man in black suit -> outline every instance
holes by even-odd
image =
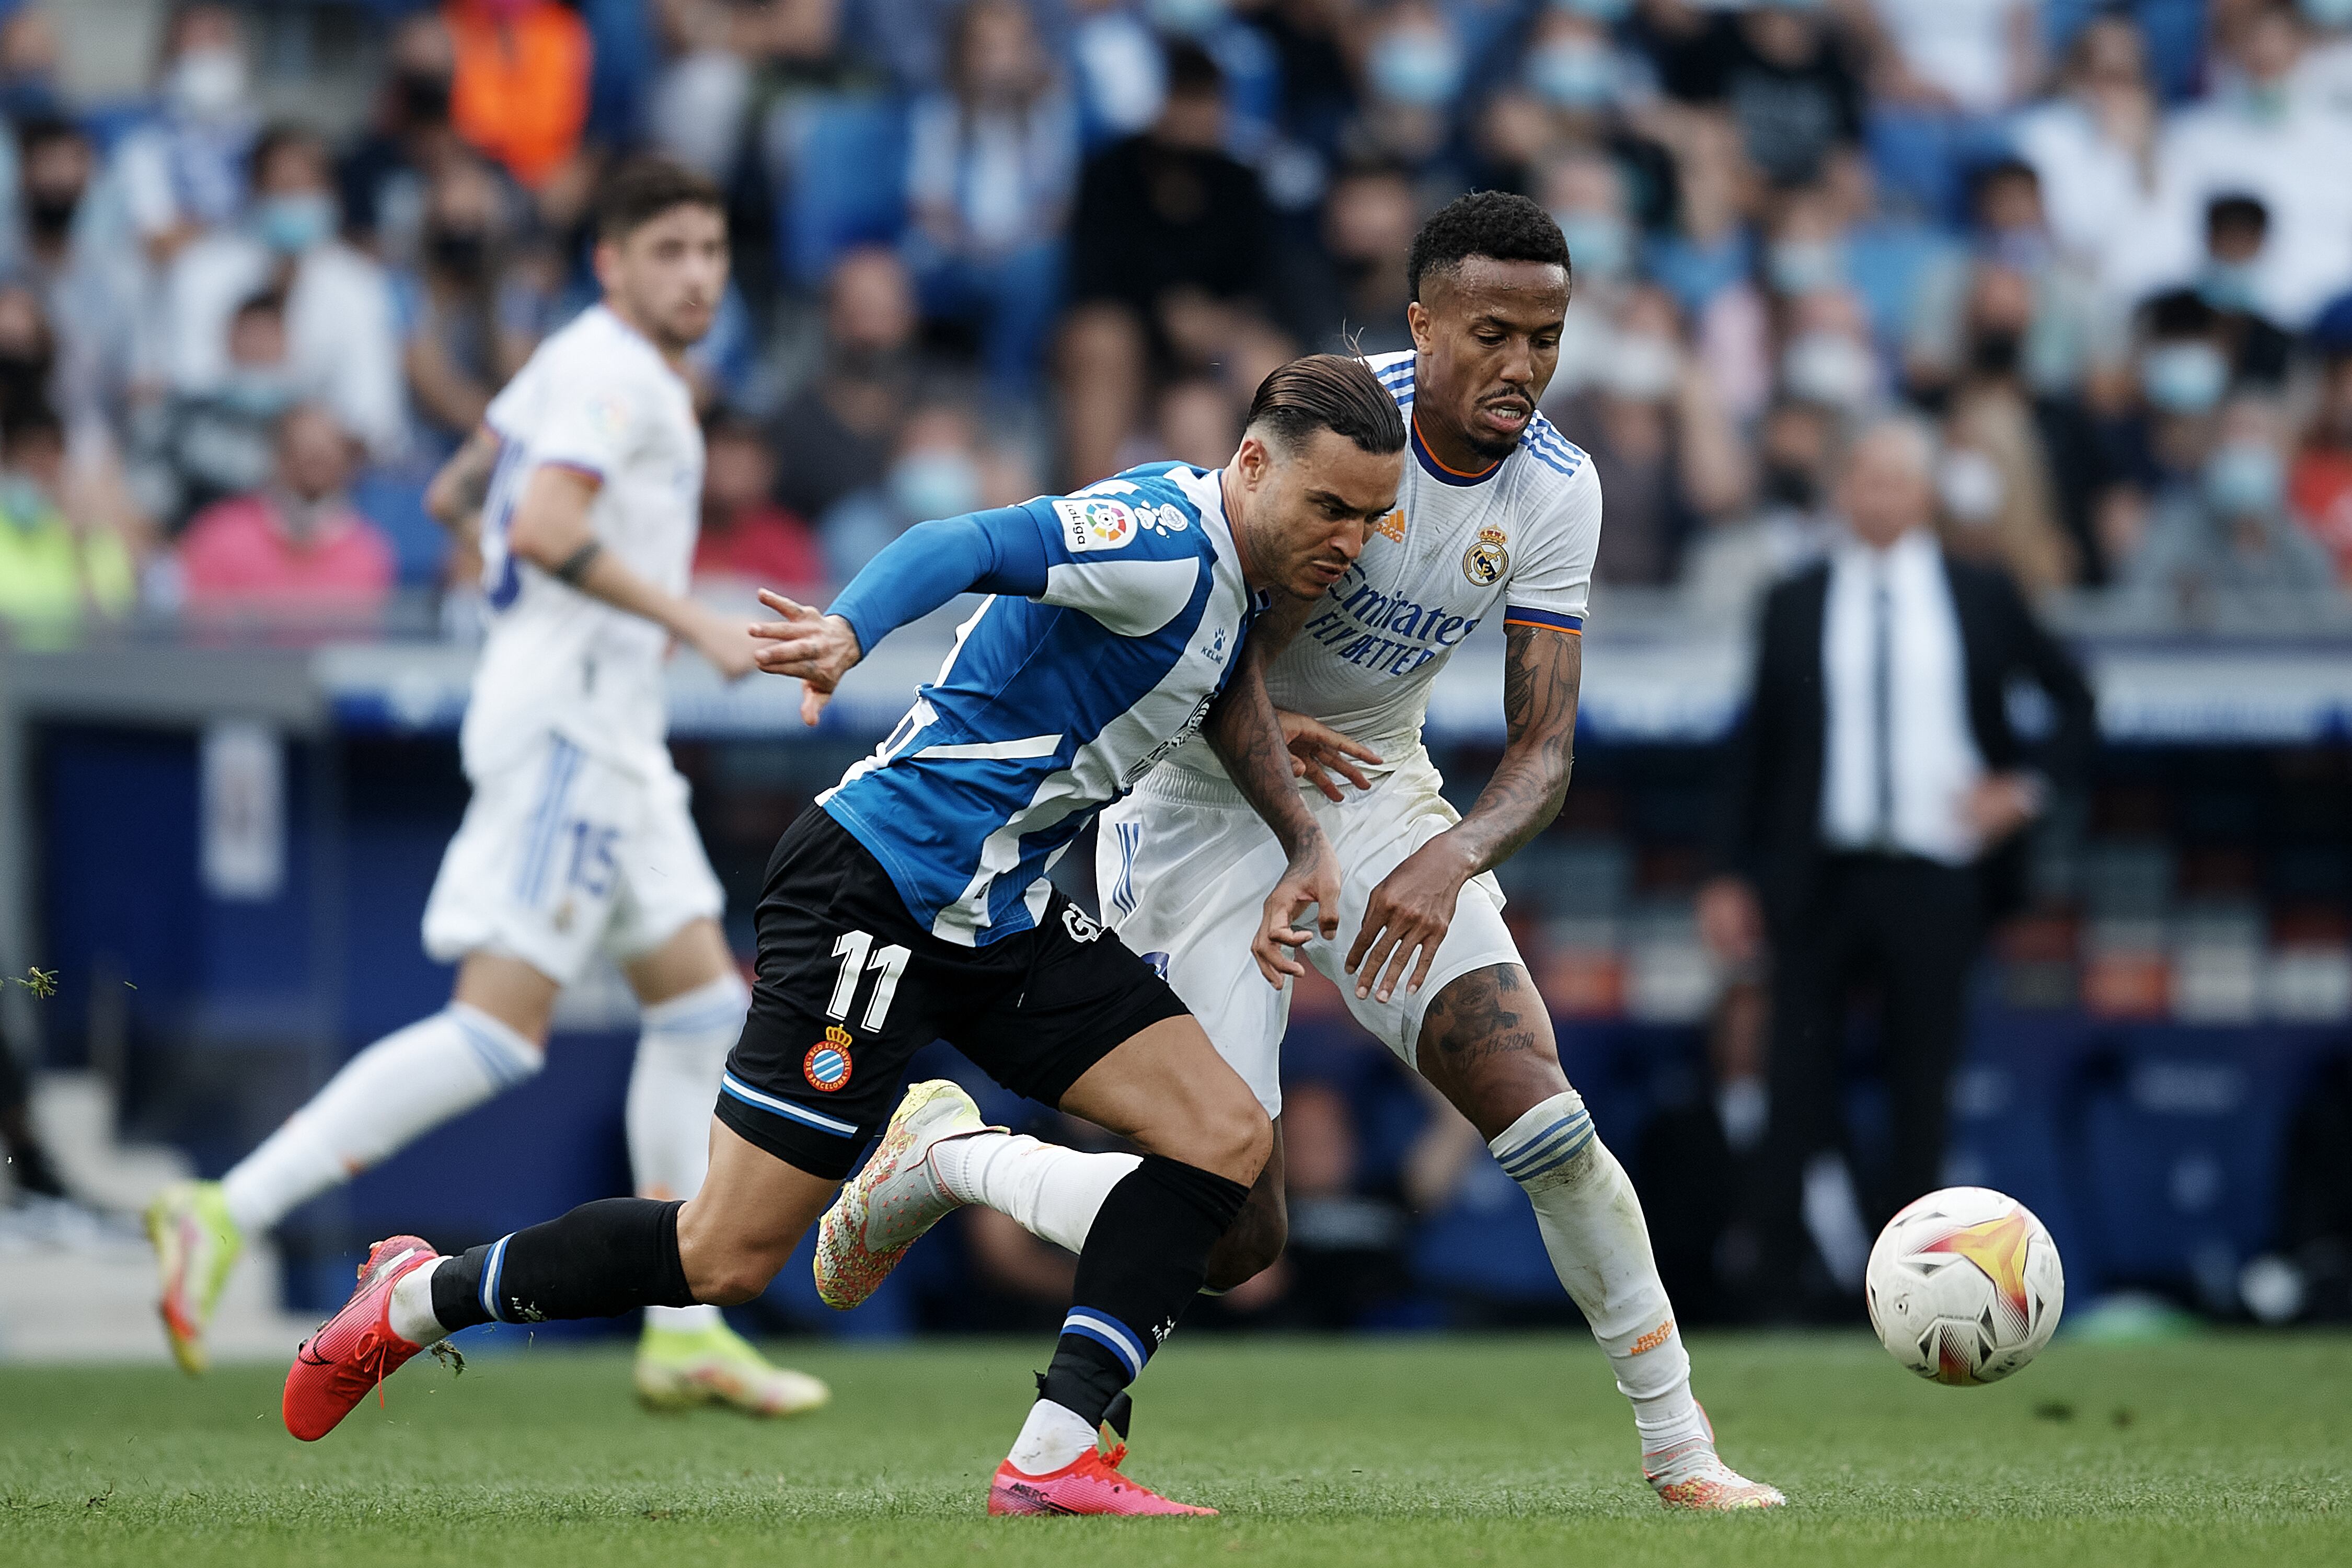
[[[2002,912],[2021,883],[2021,829],[2084,771],[2094,739],[2093,698],[2074,660],[2035,620],[2005,574],[1944,555],[1933,535],[1935,439],[1922,424],[1896,416],[1867,425],[1847,448],[1835,499],[1848,532],[1824,561],[1778,585],[1764,606],[1750,706],[1731,747],[1712,879],[1700,891],[1701,933],[1722,958],[1742,963],[1769,950],[1772,991],[1769,1127],[1746,1205],[1771,1310],[1795,1308],[1796,1259],[1805,1257],[1802,1190],[1808,1160],[1841,1143],[1843,1028],[1850,985],[1867,978],[1882,994],[1882,1068],[1892,1107],[1893,1158],[1862,1199],[1873,1227],[1941,1180],[1949,1080],[1963,1037],[1966,984],[1989,916]],[[2031,749],[2009,721],[2007,689],[2019,677],[2039,684],[2055,715],[2048,738]]]

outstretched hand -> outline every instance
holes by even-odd
[[[1315,940],[1316,932],[1297,928],[1294,923],[1299,912],[1310,904],[1318,908],[1317,926],[1325,941],[1337,936],[1341,880],[1338,860],[1327,839],[1318,831],[1292,859],[1285,876],[1264,903],[1259,930],[1252,943],[1253,955],[1267,983],[1279,992],[1286,976],[1303,976],[1307,966],[1294,951]]]
[[[804,685],[801,710],[803,723],[814,727],[841,679],[863,656],[849,622],[838,616],[830,616],[771,590],[761,589],[758,597],[782,619],[753,624],[749,630],[760,645],[753,660],[762,671],[801,679]]]

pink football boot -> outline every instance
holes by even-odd
[[[1092,1448],[1066,1468],[1040,1476],[1030,1476],[1013,1468],[1009,1459],[996,1471],[989,1495],[988,1512],[992,1516],[1032,1514],[1062,1515],[1215,1515],[1216,1510],[1180,1503],[1162,1497],[1123,1476],[1118,1468],[1127,1452],[1124,1444],[1106,1455]]]
[[[358,1286],[343,1308],[299,1347],[283,1392],[283,1416],[289,1433],[305,1441],[316,1441],[329,1432],[373,1389],[422,1348],[394,1334],[388,1321],[392,1292],[398,1280],[439,1256],[425,1241],[413,1236],[398,1236],[375,1243],[360,1272]]]

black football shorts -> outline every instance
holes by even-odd
[[[749,1015],[722,1080],[718,1116],[741,1136],[804,1172],[835,1180],[845,1176],[895,1106],[908,1059],[935,1038],[946,1038],[1004,1087],[1052,1106],[1094,1064],[1141,1029],[1187,1010],[1156,972],[1056,889],[1038,926],[978,948],[946,942],[917,925],[882,865],[821,806],[810,806],[783,836],[772,858],[757,915],[757,972]]]

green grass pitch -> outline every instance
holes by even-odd
[[[1412,1563],[2028,1565],[2352,1564],[2352,1337],[2217,1337],[2137,1347],[2056,1346],[2008,1385],[1957,1392],[1916,1382],[1860,1336],[1697,1338],[1697,1383],[1732,1462],[1784,1487],[1793,1505],[1774,1516],[1669,1517],[1638,1479],[1629,1418],[1590,1342],[1574,1335],[1473,1339],[1177,1341],[1145,1380],[1130,1469],[1147,1482],[1225,1510],[1216,1521],[986,1520],[984,1484],[1024,1411],[1045,1342],[974,1342],[876,1351],[793,1345],[788,1358],[833,1381],[835,1405],[803,1421],[766,1426],[719,1412],[654,1417],[630,1403],[623,1353],[540,1349],[477,1357],[462,1379],[421,1360],[318,1446],[298,1445],[279,1427],[278,1371],[235,1367],[194,1383],[167,1369],[0,1369],[0,1563],[10,1564],[463,1564],[472,1568],[644,1563],[668,1568],[848,1563]]]

